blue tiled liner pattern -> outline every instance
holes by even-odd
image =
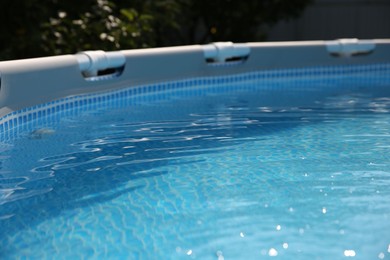
[[[377,75],[375,84],[390,85],[390,63],[384,64],[355,65],[343,66],[321,67],[260,71],[223,76],[203,77],[129,87],[118,90],[101,93],[86,94],[68,97],[16,111],[9,114],[0,119],[0,141],[12,139],[21,133],[57,122],[63,117],[77,115],[83,112],[112,107],[117,107],[155,101],[168,100],[178,96],[200,96],[215,93],[222,93],[234,90],[258,90],[294,88],[301,91],[312,87],[311,79],[323,82],[323,86],[331,86],[341,81],[345,84],[373,84],[372,77]],[[302,81],[303,77],[307,81]]]

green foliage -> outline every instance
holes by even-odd
[[[111,2],[104,0],[97,0],[90,8],[90,9],[69,18],[67,10],[59,10],[56,17],[52,18],[42,26],[43,32],[42,36],[43,44],[42,48],[48,53],[60,54],[63,53],[73,53],[77,51],[100,48],[98,49],[110,50],[124,48],[128,48],[149,47],[148,42],[142,42],[149,37],[146,35],[152,32],[150,24],[152,16],[139,14],[135,9],[120,9]]]
[[[73,53],[83,50],[96,49],[110,50],[204,43],[215,41],[232,41],[236,42],[259,41],[266,39],[266,32],[265,28],[281,20],[297,16],[312,0],[162,0],[17,0],[1,0],[0,8],[3,12],[0,16],[0,60]]]

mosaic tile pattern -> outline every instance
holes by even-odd
[[[19,138],[9,150],[2,153],[2,173],[4,177],[0,180],[5,195],[0,203],[0,259],[7,259],[81,259],[218,259],[261,259],[276,255],[283,259],[342,259],[345,253],[356,253],[358,259],[376,259],[380,253],[388,257],[387,249],[390,242],[390,203],[389,125],[390,100],[338,96],[327,99],[317,107],[305,106],[310,93],[303,92],[305,99],[300,109],[288,104],[284,107],[264,107],[257,94],[265,92],[251,90],[204,97],[192,97],[107,110],[61,120],[55,134],[37,139]],[[275,94],[280,100],[282,91],[273,91],[267,98]]]
[[[46,129],[54,134],[35,138],[23,136],[4,148],[2,143],[0,185],[0,259],[74,259],[85,258],[108,259],[259,259],[274,256],[285,259],[337,259],[354,254],[360,259],[373,259],[387,257],[390,240],[390,203],[389,127],[390,123],[390,75],[386,69],[369,72],[336,73],[329,75],[269,77],[256,78],[256,74],[231,76],[242,78],[232,83],[231,78],[221,77],[223,84],[214,78],[190,79],[178,87],[176,82],[160,83],[154,87],[144,86],[133,88],[131,97],[126,89],[114,92],[69,98],[63,103],[52,103],[26,122],[16,123],[13,128],[3,133],[11,137],[18,131],[49,125]],[[363,96],[380,89],[379,97]],[[202,80],[209,80],[215,85],[201,85]],[[166,91],[157,91],[164,84]],[[296,94],[299,103],[292,102]],[[350,90],[344,95],[340,90]]]
[[[116,106],[126,106],[126,104],[131,104],[147,102],[152,102],[170,99],[173,94],[183,96],[200,96],[211,93],[225,93],[232,89],[237,90],[237,87],[248,90],[260,88],[264,89],[283,88],[295,88],[304,89],[311,88],[313,79],[321,80],[324,86],[330,86],[344,80],[343,86],[360,84],[365,85],[373,84],[372,76],[369,80],[365,75],[370,74],[371,76],[376,75],[377,80],[376,85],[381,85],[388,84],[389,80],[387,76],[390,71],[390,63],[383,64],[355,65],[346,66],[320,67],[293,69],[259,71],[225,76],[192,78],[183,80],[164,82],[147,85],[134,86],[113,91],[68,97],[16,111],[9,114],[0,119],[0,140],[6,140],[11,139],[27,129],[34,129],[34,125],[45,125],[51,122],[56,122],[64,116],[68,116],[77,115],[84,111],[89,111],[101,108]],[[250,82],[252,84],[235,84]],[[302,79],[308,80],[306,85]]]

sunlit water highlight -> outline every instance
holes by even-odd
[[[293,259],[385,259],[390,257],[390,100],[386,95],[350,94],[338,96],[302,95],[240,91],[234,94],[193,98],[178,98],[174,100],[131,105],[125,108],[88,112],[77,117],[64,118],[60,123],[27,133],[2,147],[0,181],[0,258],[36,258],[77,259],[81,257],[101,259],[250,259],[272,258]]]

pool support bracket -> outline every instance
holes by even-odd
[[[326,41],[326,46],[327,50],[331,55],[341,57],[349,57],[359,55],[366,55],[372,53],[375,49],[376,45],[374,41],[372,40],[360,40],[358,39],[355,38],[351,39],[339,39],[331,41]]]
[[[227,62],[230,60],[245,60],[249,56],[250,52],[250,48],[246,43],[235,44],[231,42],[217,42],[205,45],[202,45],[203,50],[206,61],[220,63]]]
[[[74,54],[78,62],[79,67],[82,73],[85,78],[97,77],[101,75],[118,74],[119,71],[123,70],[126,60],[125,56],[119,51],[106,52],[101,50],[97,50],[93,51],[85,51]]]

